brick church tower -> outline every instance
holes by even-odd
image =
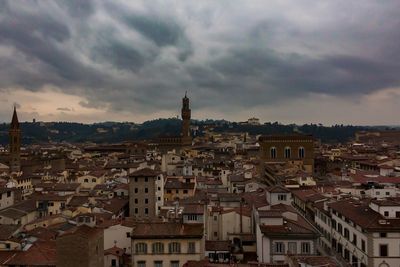
[[[185,92],[185,96],[182,100],[182,108],[181,112],[182,120],[182,134],[181,132],[182,138],[182,145],[191,145],[192,141],[190,130],[190,126],[191,112],[189,105],[189,99]]]
[[[21,137],[21,132],[17,114],[16,109],[14,105],[14,110],[10,127],[9,132],[9,140],[10,166],[10,171],[13,172],[19,172],[21,168],[20,159]]]

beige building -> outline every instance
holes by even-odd
[[[0,210],[12,206],[14,203],[14,197],[15,197],[13,189],[7,188],[1,188],[0,191]]]
[[[322,233],[328,247],[328,251],[335,251],[346,261],[353,266],[366,267],[380,267],[397,266],[400,261],[400,202],[388,199],[382,200],[372,200],[371,202],[346,199],[339,201],[326,204],[328,205],[319,206],[315,215],[315,222]]]
[[[131,235],[132,239],[132,267],[182,267],[186,262],[191,260],[196,261],[202,260],[205,254],[204,247],[205,245],[203,229],[203,224],[185,224],[173,222],[151,222],[147,223],[138,223],[133,231]]]
[[[186,198],[191,197],[195,194],[196,186],[196,177],[194,176],[167,176],[166,179],[164,186],[164,195],[165,201],[173,201]]]
[[[143,168],[145,169],[140,169],[134,172],[129,175],[129,214],[131,217],[144,218],[155,218],[158,212],[157,201],[157,191],[163,189],[157,185],[158,173],[154,170],[147,168]]]

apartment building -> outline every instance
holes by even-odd
[[[204,229],[203,224],[186,224],[174,222],[148,222],[144,223],[137,223],[131,235],[132,241],[132,267],[182,267],[187,261],[199,261],[203,259],[205,254],[204,249]]]
[[[380,267],[397,266],[400,261],[400,203],[398,199],[394,199],[362,201],[354,199],[345,199],[337,201],[323,205],[319,205],[315,217],[315,221],[318,227],[324,236],[323,241],[328,250],[334,251],[346,261],[356,267]]]

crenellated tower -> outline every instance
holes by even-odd
[[[191,145],[192,140],[191,137],[190,130],[191,110],[189,104],[189,97],[188,99],[186,92],[185,95],[183,99],[182,100],[182,108],[181,112],[182,120],[182,131],[181,133],[182,137],[182,141],[183,145]]]
[[[21,131],[15,106],[14,105],[14,110],[10,127],[9,132],[9,142],[10,164],[10,171],[13,172],[19,172],[21,169],[21,159],[20,155],[21,141]]]

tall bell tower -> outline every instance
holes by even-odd
[[[182,131],[181,133],[182,137],[182,141],[183,145],[191,145],[192,139],[191,140],[190,128],[191,110],[189,104],[189,98],[187,97],[187,93],[185,93],[185,95],[183,99],[182,100],[182,108],[181,112],[182,120]]]
[[[10,127],[9,132],[9,142],[10,164],[10,171],[13,172],[19,172],[21,169],[21,159],[20,155],[21,141],[21,131],[20,127],[16,110],[16,106],[14,106],[14,110]]]

